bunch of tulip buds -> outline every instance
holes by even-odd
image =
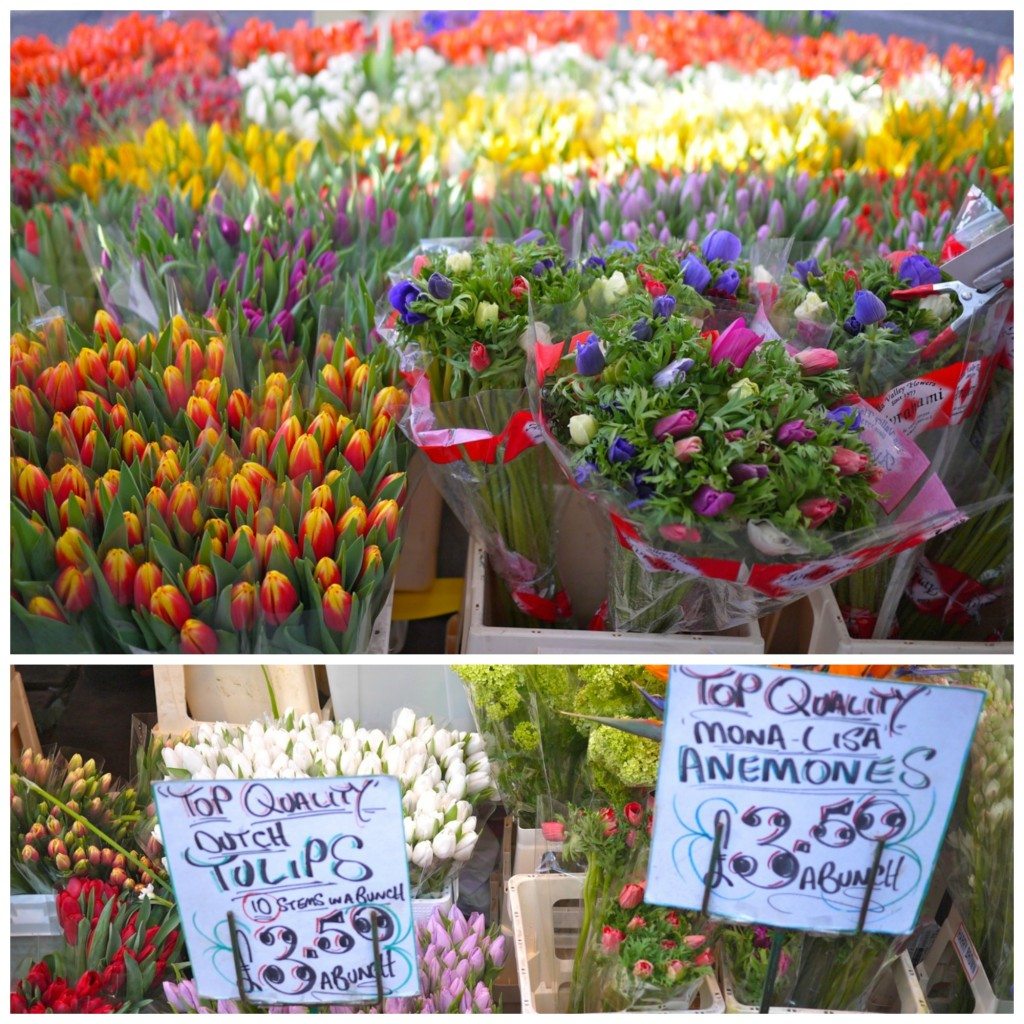
[[[398,777],[402,791],[407,853],[414,890],[438,891],[470,859],[483,825],[477,814],[478,805],[494,793],[493,778],[483,739],[480,734],[438,727],[430,717],[419,717],[409,708],[399,710],[390,731],[362,729],[354,720],[323,721],[314,713],[297,716],[289,710],[281,720],[255,721],[246,726],[200,724],[194,736],[164,747],[163,760],[168,777],[204,779],[339,777],[386,774]]]
[[[72,877],[99,879],[126,891],[151,884],[158,871],[159,854],[153,843],[140,843],[138,831],[146,816],[134,789],[117,784],[110,773],[102,773],[94,760],[85,760],[77,753],[66,761],[58,756],[50,757],[28,750],[11,765],[11,824],[12,882],[19,889],[45,893]],[[132,852],[136,863],[111,846],[93,830],[98,830],[119,846]],[[79,822],[58,805],[58,801],[90,823]],[[27,785],[25,780],[35,783],[48,794],[46,798]]]
[[[314,647],[328,652],[361,650],[386,594],[399,547],[398,526],[405,496],[404,453],[395,426],[406,396],[385,381],[382,355],[363,360],[349,341],[321,339],[315,381],[299,366],[289,375],[255,366],[248,387],[226,387],[224,338],[175,318],[159,335],[132,343],[105,314],[98,314],[92,341],[59,320],[43,336],[12,338],[13,499],[15,605],[23,643],[52,645],[50,649],[122,650],[133,647],[193,653]],[[99,388],[105,354],[108,367],[125,367],[131,387],[121,391],[110,382],[102,393],[75,387],[85,381]],[[62,383],[34,395],[57,374]]]

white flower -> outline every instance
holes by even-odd
[[[466,778],[467,791],[471,796],[485,791],[491,786],[491,776],[489,770],[470,773]]]
[[[432,851],[435,858],[439,860],[448,860],[452,858],[456,851],[457,847],[457,842],[456,838],[452,833],[443,830],[433,838],[432,845]]]
[[[751,282],[754,284],[769,284],[774,282],[774,276],[763,266],[759,264],[753,268],[751,275]]]
[[[462,836],[458,841],[452,857],[457,862],[465,862],[470,859],[478,839],[478,833],[472,832]]]
[[[431,841],[424,840],[415,844],[409,857],[410,861],[422,870],[426,870],[431,866],[433,859],[433,851]]]
[[[830,312],[827,303],[823,300],[813,291],[809,291],[803,301],[794,311],[794,316],[800,320],[822,323],[829,318]]]
[[[615,271],[612,275],[603,279],[605,284],[605,293],[609,306],[628,294],[629,286],[621,271]]]
[[[466,795],[467,789],[467,783],[464,775],[453,778],[447,782],[447,795],[451,796],[456,800],[460,800]]]
[[[406,843],[412,843],[415,839],[415,824],[413,818],[408,815],[408,812],[403,818],[403,824]],[[403,810],[407,810],[404,805],[404,800],[403,803]]]
[[[448,254],[446,260],[446,271],[450,274],[456,275],[468,272],[471,268],[473,263],[472,256],[469,252],[463,251],[457,251]]]
[[[595,417],[589,414],[578,414],[570,417],[568,425],[571,441],[580,446],[588,445],[592,441],[598,430],[598,423]]]
[[[358,770],[353,774],[360,775],[377,775],[382,773],[382,765],[380,757],[375,753],[367,753],[363,758],[359,765]]]
[[[474,318],[476,326],[482,328],[492,323],[496,323],[498,319],[499,311],[497,304],[485,301],[480,301],[477,306]]]
[[[400,731],[406,736],[411,736],[414,732],[416,725],[416,713],[411,709],[407,707],[401,709],[396,716],[394,724],[394,730],[396,733]]]
[[[765,520],[749,520],[747,524],[747,532],[750,543],[759,551],[767,555],[798,554],[806,553],[806,548],[780,530],[771,523]]]
[[[432,815],[437,812],[439,803],[438,795],[434,789],[429,789],[419,795],[416,803],[417,814],[427,814]]]
[[[929,295],[920,300],[919,307],[932,313],[942,322],[949,318],[953,311],[953,305],[952,301],[948,295],[943,293]]]

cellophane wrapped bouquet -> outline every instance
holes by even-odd
[[[647,266],[636,270],[643,283],[603,317],[588,316],[567,329],[567,310],[536,306],[532,335],[532,398],[549,445],[568,476],[602,505],[614,532],[608,623],[612,628],[664,632],[722,630],[739,624],[952,527],[962,516],[943,479],[924,454],[860,397],[834,351],[821,348],[799,350],[752,330],[739,317],[721,331],[703,329],[687,311],[688,288],[678,274],[661,279]]]
[[[483,804],[494,792],[492,771],[483,737],[476,733],[447,729],[407,708],[397,711],[391,730],[367,730],[351,719],[323,720],[315,713],[299,715],[287,710],[282,718],[251,722],[247,725],[201,724],[193,735],[163,747],[162,758],[165,778],[223,779],[335,777],[387,774],[397,776],[401,786],[411,883],[416,897],[441,893],[471,857],[483,827]]]

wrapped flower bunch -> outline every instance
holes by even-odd
[[[494,793],[492,772],[483,737],[476,733],[444,729],[428,717],[419,717],[409,707],[399,710],[390,731],[364,729],[353,720],[329,721],[311,713],[299,716],[288,710],[280,720],[254,721],[243,727],[221,723],[200,725],[192,737],[164,748],[163,760],[167,778],[216,779],[337,777],[388,774],[398,778],[402,789],[407,853],[414,892],[421,896],[440,893],[472,855],[483,826],[476,808]]]

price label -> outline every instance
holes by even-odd
[[[782,928],[836,932],[855,932],[863,903],[867,902],[866,931],[903,935],[914,928],[946,829],[984,696],[983,690],[841,677],[764,667],[676,667],[670,673],[647,892],[650,903],[694,909],[702,907],[706,881],[710,881],[710,915]],[[714,854],[716,832],[721,838],[717,859]]]
[[[419,991],[413,916],[398,779],[386,776],[348,778],[251,780],[163,781],[154,786],[161,833],[199,994],[207,998],[237,998],[240,993],[228,913],[234,913],[241,966],[241,994],[254,1003],[349,1003],[376,1000],[378,972],[385,996],[415,995]],[[376,922],[378,961],[372,936]]]

